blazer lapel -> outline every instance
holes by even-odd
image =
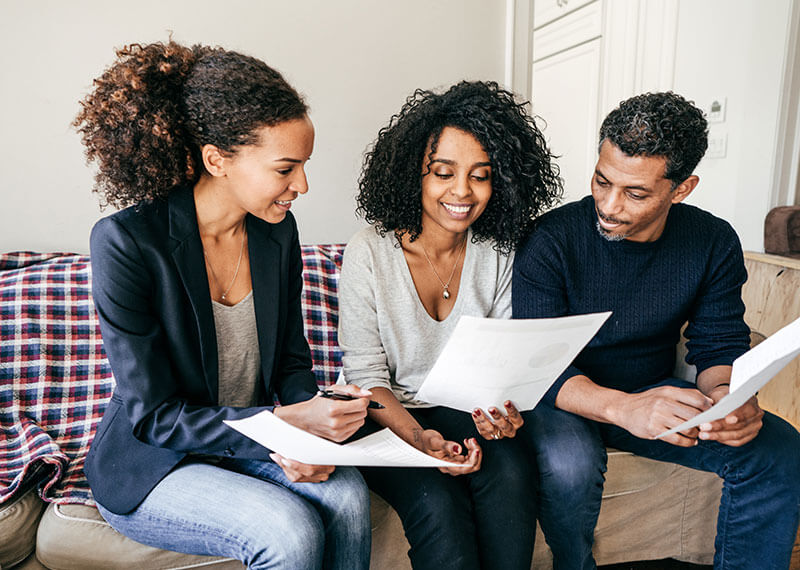
[[[171,192],[169,199],[170,237],[178,242],[172,252],[172,256],[183,284],[192,306],[197,324],[201,347],[201,355],[203,368],[211,402],[216,402],[218,395],[218,360],[216,338],[216,332],[206,271],[202,243],[200,238],[192,189],[186,188]]]
[[[282,303],[286,303],[286,299],[281,298],[281,247],[271,236],[271,225],[248,215],[247,222],[249,259],[261,360],[261,368],[267,394],[272,398],[272,389],[270,385],[275,359],[279,313],[279,308]]]

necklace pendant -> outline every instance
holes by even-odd
[[[443,299],[447,300],[448,299],[451,297],[450,293],[447,287],[445,287],[442,294]]]

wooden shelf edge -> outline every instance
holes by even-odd
[[[800,270],[800,258],[795,258],[771,254],[749,251],[744,251],[744,258],[750,260],[757,261],[777,266]]]

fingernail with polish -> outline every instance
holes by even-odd
[[[480,417],[480,410],[477,409],[472,412],[473,417],[477,418]]]

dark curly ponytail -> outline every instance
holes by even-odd
[[[103,203],[120,207],[164,197],[175,185],[195,183],[202,171],[200,148],[205,144],[214,144],[224,151],[235,152],[237,146],[252,144],[257,139],[256,129],[303,116],[308,110],[302,99],[278,72],[257,59],[234,52],[199,45],[188,48],[171,41],[146,45],[133,44],[117,51],[117,61],[94,82],[94,89],[81,103],[82,109],[73,122],[81,135],[88,161],[98,162],[95,191],[101,194]]]

